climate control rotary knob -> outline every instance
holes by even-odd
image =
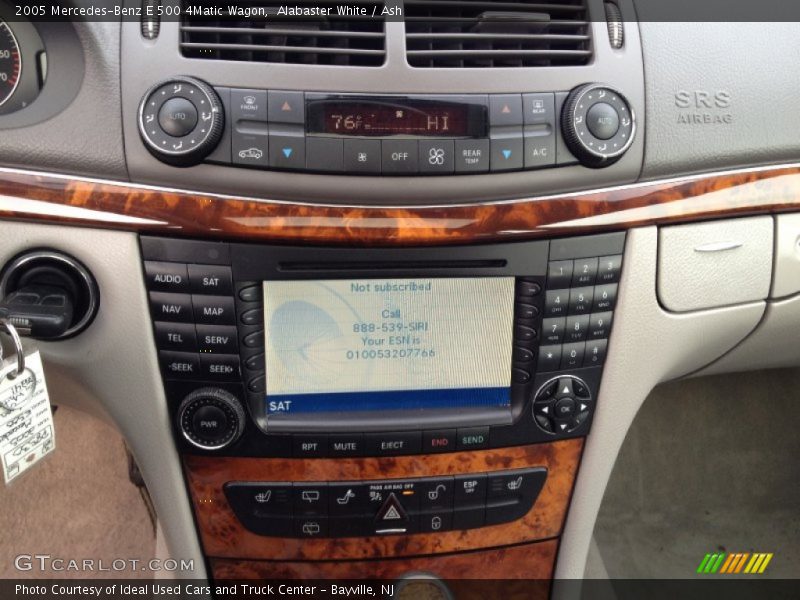
[[[139,131],[147,149],[158,159],[171,165],[184,167],[198,164],[215,149],[222,135],[225,115],[221,101],[211,86],[199,80],[188,77],[176,77],[157,84],[150,88],[141,101],[138,116]]]
[[[586,84],[571,91],[563,105],[561,118],[562,130],[565,142],[572,153],[587,167],[598,168],[609,166],[618,160],[628,149],[632,143],[635,135],[635,117],[627,100],[617,91],[601,84]]]
[[[194,446],[204,450],[218,450],[231,445],[242,435],[245,425],[245,412],[240,402],[233,394],[219,388],[202,388],[191,393],[181,402],[178,413],[178,426],[185,439]]]

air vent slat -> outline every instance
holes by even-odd
[[[294,46],[286,46],[251,44],[206,44],[184,43],[183,47],[189,49],[194,49],[205,48],[214,50],[218,50],[222,49],[234,51],[267,52],[305,52],[305,49]],[[383,51],[347,48],[321,47],[314,47],[312,53],[329,54],[343,54],[364,55],[383,56]]]
[[[227,35],[240,36],[245,35],[260,36],[325,37],[364,38],[383,39],[384,33],[351,31],[347,32],[293,29],[265,28],[264,29],[252,28],[222,27],[188,26],[183,26],[180,30],[195,33],[210,33],[220,35]],[[188,44],[190,42],[185,42],[184,45]]]
[[[592,59],[591,30],[586,0],[562,0],[547,2],[522,0],[406,0],[405,8],[407,60],[412,67],[464,68],[570,66],[587,64]]]
[[[358,66],[381,66],[385,61],[385,24],[383,19],[332,15],[325,17],[302,18],[277,17],[277,5],[266,0],[246,0],[249,8],[260,7],[271,16],[263,19],[225,18],[209,18],[184,14],[180,24],[180,49],[184,57],[198,59],[317,65]],[[356,0],[348,3],[366,7],[371,14],[371,7],[376,6],[376,14],[380,14],[384,2],[373,0]],[[291,5],[315,7],[338,4],[331,1],[299,0]]]

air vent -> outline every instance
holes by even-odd
[[[385,29],[383,19],[372,17],[374,6],[376,15],[380,15],[384,4],[366,0],[349,0],[347,6],[365,7],[367,16],[339,15],[339,8],[346,6],[333,0],[301,0],[290,3],[289,7],[330,8],[330,15],[304,17],[279,15],[279,4],[253,0],[242,4],[258,18],[252,18],[187,16],[185,10],[181,21],[180,46],[182,54],[187,58],[253,62],[348,66],[381,66],[385,60]]]
[[[415,67],[467,68],[570,66],[586,64],[592,57],[589,19],[585,0],[553,0],[549,2],[536,2],[524,0],[405,0],[405,14],[408,63]]]

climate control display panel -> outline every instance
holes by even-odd
[[[154,85],[141,100],[138,128],[147,148],[158,159],[175,166],[191,166],[202,161],[258,169],[358,175],[443,175],[519,171],[579,163],[594,168],[610,166],[629,149],[635,134],[635,116],[623,93],[601,84],[586,84],[573,90],[530,93],[407,95],[364,95],[214,86],[193,78],[178,77]]]

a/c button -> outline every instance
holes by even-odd
[[[457,434],[457,450],[471,450],[485,448],[489,447],[489,427],[475,427],[473,428],[459,428]]]

